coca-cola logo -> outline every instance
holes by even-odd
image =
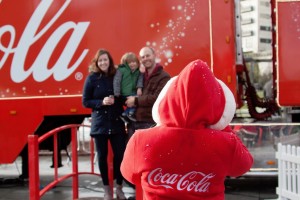
[[[209,187],[211,184],[210,180],[216,175],[212,173],[206,174],[201,172],[193,171],[189,172],[185,174],[178,174],[174,173],[172,174],[167,172],[163,172],[162,168],[156,168],[149,173],[147,179],[148,177],[148,183],[153,186],[157,186],[164,187],[170,189],[175,189],[179,191],[185,191],[189,192],[192,191],[201,193],[209,191]]]
[[[48,23],[44,27],[40,27],[41,23],[53,1],[54,0],[42,0],[35,10],[27,24],[16,46],[15,45],[16,31],[13,25],[5,25],[0,28],[0,38],[5,34],[10,34],[10,41],[4,46],[0,39],[0,51],[4,52],[0,62],[0,69],[3,67],[9,55],[13,54],[10,74],[12,81],[18,83],[22,82],[32,75],[35,81],[42,82],[49,78],[52,74],[56,81],[62,81],[70,76],[80,65],[88,52],[88,49],[84,49],[77,58],[73,58],[76,51],[89,26],[90,22],[78,22],[68,21],[60,25],[51,35],[44,44],[37,55],[32,65],[28,67],[24,65],[30,47],[42,37],[57,20],[66,9],[71,2],[71,0],[66,0],[62,6]],[[48,64],[51,57],[56,47],[62,39],[68,32],[72,32],[66,44],[57,59],[54,65],[49,67]],[[71,59],[73,63],[71,66]]]

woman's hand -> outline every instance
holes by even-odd
[[[108,96],[110,97],[105,97],[103,100],[102,105],[113,105],[114,103],[114,99],[113,95]]]

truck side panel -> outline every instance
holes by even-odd
[[[88,66],[96,51],[100,48],[104,48],[110,51],[117,65],[121,57],[126,52],[131,51],[138,54],[140,48],[147,45],[155,48],[158,60],[172,76],[178,74],[184,66],[196,59],[202,59],[212,66],[217,77],[225,82],[235,93],[235,63],[234,34],[234,1],[174,0],[155,1],[121,0],[102,1],[96,0],[67,0],[63,1],[47,0],[29,0],[25,1],[12,0],[0,2],[0,111],[0,125],[1,129],[0,138],[0,163],[12,162],[26,143],[26,136],[33,133],[42,122],[45,116],[84,115],[90,114],[90,110],[82,108],[81,101],[81,94],[85,78],[88,74]],[[11,152],[6,154],[1,152]]]
[[[277,93],[278,101],[281,106],[300,106],[300,66],[299,68],[300,59],[300,1],[277,1],[277,39],[278,49],[277,53],[278,63],[278,89]]]

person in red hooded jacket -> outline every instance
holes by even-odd
[[[236,107],[235,101],[232,93],[223,82],[215,78],[215,77],[206,63],[200,60],[196,60],[188,64],[177,77],[173,77],[166,85],[161,92],[152,109],[153,117],[158,126],[151,128],[137,131],[128,142],[121,166],[121,171],[124,177],[133,184],[142,186],[144,200],[163,200],[170,199],[174,200],[178,199],[199,200],[203,199],[224,200],[224,181],[227,176],[231,176],[235,177],[240,176],[247,172],[253,164],[253,157],[235,133],[228,126],[234,115]]]

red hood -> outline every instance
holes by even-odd
[[[171,127],[178,127],[192,129],[198,129],[198,128],[211,126],[220,123],[221,120],[222,126],[214,129],[222,129],[226,127],[232,119],[235,111],[235,102],[232,94],[225,84],[215,78],[212,72],[205,62],[197,59],[186,66],[177,77],[174,77],[170,80],[162,91],[153,108],[153,118],[159,125],[163,125]]]

